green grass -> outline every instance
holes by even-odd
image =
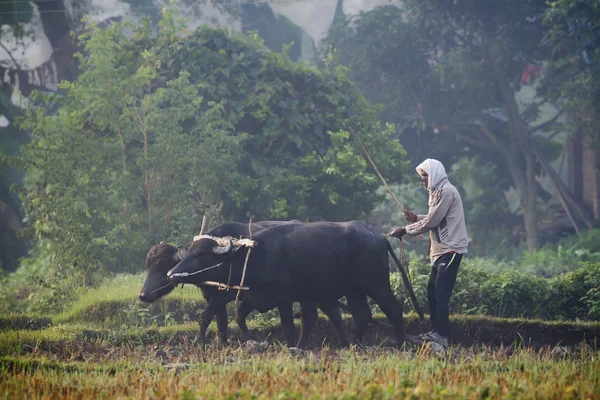
[[[182,288],[178,288],[163,299],[151,305],[145,305],[139,301],[138,294],[143,285],[146,274],[131,275],[127,274],[120,274],[101,286],[87,290],[72,304],[61,313],[53,317],[53,323],[58,324],[76,321],[104,323],[111,323],[115,327],[127,322],[127,318],[123,316],[124,310],[133,309],[149,309],[152,314],[163,313],[172,308],[176,309],[188,304],[205,304],[200,289],[191,285],[187,285]]]

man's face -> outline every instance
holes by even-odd
[[[421,170],[420,169],[419,174],[423,183],[426,189],[427,187],[428,189],[428,175],[425,171]]]

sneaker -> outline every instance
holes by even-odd
[[[437,332],[432,332],[434,333],[428,334],[422,339],[425,341],[431,341],[437,343],[441,345],[445,348],[448,348],[448,339],[442,336]]]

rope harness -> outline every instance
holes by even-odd
[[[188,272],[175,273],[171,275],[173,276],[178,277],[186,277],[195,275],[218,267],[224,264],[224,262],[220,262],[220,263],[214,265],[210,267],[208,267],[198,271],[188,273]]]
[[[400,252],[399,260],[401,264],[402,265],[406,267],[406,271],[409,279],[409,281],[411,281],[410,276],[409,264],[408,264],[406,255],[403,243],[403,241],[400,237],[399,241],[399,245],[400,249],[399,254]],[[388,241],[391,236],[389,233],[384,235]]]
[[[229,261],[229,271],[227,284],[213,281],[203,281],[200,285],[213,286],[217,287],[220,291],[233,289],[238,291],[236,298],[236,305],[238,302],[240,291],[244,290],[246,291],[250,289],[249,287],[243,285],[244,283],[247,266],[252,247],[257,246],[257,242],[252,240],[252,231],[251,229],[252,219],[249,223],[249,239],[235,239],[232,237],[218,237],[203,234],[205,219],[203,219],[203,224],[199,235],[194,237],[193,242],[202,239],[210,239],[215,241],[221,246],[225,245],[231,241],[233,246],[238,247],[248,247],[248,250],[243,267],[241,280],[239,285],[231,285],[232,267],[232,263]],[[193,276],[212,269],[222,266],[225,262],[224,261],[195,272],[184,272],[172,274],[173,276],[180,277],[186,277]],[[181,262],[185,258],[186,252],[185,248],[178,248],[177,256]],[[159,290],[172,284],[170,283],[154,291]]]
[[[171,282],[163,286],[153,290],[150,292],[146,294],[148,295],[152,294],[154,293],[169,286],[173,285],[175,284]]]

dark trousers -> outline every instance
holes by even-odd
[[[462,254],[450,253],[446,253],[439,257],[435,262],[432,267],[427,289],[428,300],[431,322],[431,329],[443,336],[449,337],[451,333],[449,318],[449,305],[450,299],[455,283],[459,266],[462,259]]]

